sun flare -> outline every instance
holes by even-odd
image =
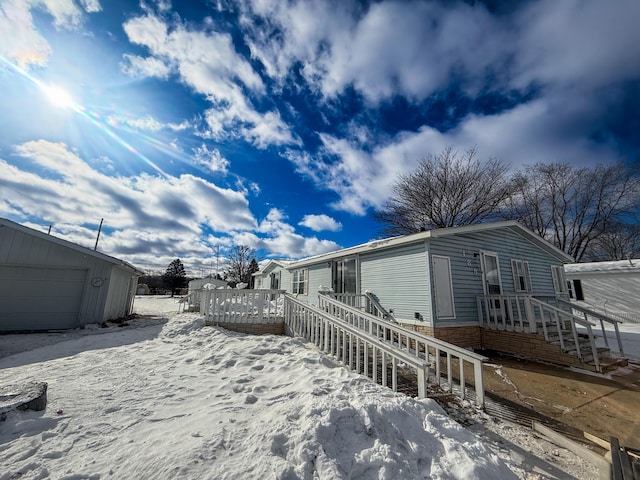
[[[61,87],[54,85],[49,85],[42,88],[44,92],[50,103],[57,107],[64,108],[72,108],[75,106],[75,102],[71,94]]]

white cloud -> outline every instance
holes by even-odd
[[[124,60],[121,65],[121,69],[125,74],[133,77],[138,76],[148,76],[166,79],[171,72],[170,66],[160,59],[155,57],[144,57],[128,54],[123,55]]]
[[[25,143],[16,148],[16,154],[31,161],[46,173],[40,174],[32,173],[0,160],[0,167],[8,174],[0,179],[0,186],[5,194],[0,202],[0,213],[19,211],[58,225],[83,225],[87,223],[97,223],[103,216],[108,227],[122,233],[131,232],[129,244],[114,244],[113,254],[120,252],[128,254],[134,251],[133,244],[140,251],[144,246],[158,252],[176,250],[181,241],[194,242],[203,234],[203,227],[224,232],[230,229],[252,229],[258,226],[249,209],[248,201],[242,193],[217,186],[203,179],[188,175],[159,177],[145,174],[128,177],[110,177],[97,172],[64,145],[43,141]],[[154,241],[145,244],[142,240],[146,238]],[[116,234],[106,235],[105,242],[111,237]]]
[[[325,230],[330,231],[338,231],[342,229],[342,224],[338,222],[334,219],[324,214],[317,215],[313,214],[309,214],[304,216],[302,221],[298,224],[308,228],[315,231],[321,231]]]
[[[618,161],[618,155],[614,148],[582,138],[582,130],[568,130],[565,126],[597,115],[589,101],[567,106],[562,97],[549,97],[526,103],[496,115],[468,115],[456,128],[444,133],[425,125],[416,132],[401,132],[387,143],[365,150],[356,139],[352,141],[325,134],[320,135],[323,145],[317,155],[312,156],[303,152],[289,150],[285,155],[295,166],[297,171],[315,183],[319,188],[335,192],[339,196],[331,207],[363,216],[368,209],[381,207],[389,194],[391,186],[399,174],[407,173],[415,168],[420,160],[430,154],[437,154],[449,145],[461,150],[477,146],[481,158],[495,157],[510,164],[514,171],[525,165],[540,162],[567,162],[580,165],[591,165]]]
[[[54,224],[54,234],[88,247],[93,247],[100,218],[104,218],[103,233],[100,238],[100,250],[128,261],[143,268],[165,268],[172,259],[180,257],[186,265],[202,265],[215,256],[212,245],[245,244],[273,255],[297,257],[313,255],[340,248],[335,242],[305,237],[295,232],[294,227],[286,223],[286,214],[275,208],[258,224],[250,211],[245,192],[222,188],[204,179],[190,175],[172,176],[156,176],[145,174],[111,177],[98,172],[63,144],[41,140],[29,142],[15,147],[15,154],[23,159],[19,167],[0,159],[0,168],[5,174],[0,179],[0,190],[4,192],[0,204],[0,216],[39,218],[43,224]],[[200,155],[216,156],[216,151],[201,146]],[[211,232],[221,232],[216,238]]]
[[[111,117],[109,121],[125,124],[137,129],[150,131],[171,130],[176,132],[185,130],[191,126],[190,122],[186,121],[186,120],[178,124],[174,123],[162,123],[150,115],[139,118],[135,118]]]
[[[244,58],[236,52],[230,34],[211,31],[198,31],[178,23],[171,26],[159,17],[150,14],[132,19],[124,23],[124,28],[131,42],[148,48],[156,62],[147,59],[143,62],[135,56],[128,56],[125,71],[138,74],[166,76],[169,68],[176,71],[182,80],[197,92],[206,96],[213,106],[204,114],[209,129],[201,134],[204,138],[214,138],[218,140],[242,136],[260,148],[270,145],[297,143],[289,128],[275,111],[258,112],[244,93],[243,88],[248,89],[253,95],[262,96],[267,92],[261,78]]]
[[[83,12],[73,0],[3,0],[0,5],[0,54],[14,61],[23,68],[29,65],[45,65],[52,52],[51,46],[39,32],[34,22],[31,10],[36,8],[45,11],[53,17],[53,23],[57,28],[74,29],[81,24],[83,17]],[[82,4],[86,12],[91,13],[100,11],[100,6],[98,0],[83,0]]]
[[[301,258],[325,253],[339,249],[339,245],[332,241],[319,239],[315,237],[307,238],[295,232],[295,228],[286,222],[286,215],[280,210],[275,208],[270,210],[266,217],[261,221],[257,232],[267,235],[262,237],[250,232],[237,232],[233,234],[234,243],[238,245],[246,245],[258,250],[266,250],[274,256],[289,258]]]
[[[80,24],[82,17],[82,11],[76,4],[74,0],[27,0],[27,2],[33,6],[43,5],[46,11],[54,17],[54,25],[63,28],[72,28],[76,27]]]
[[[194,159],[196,163],[204,167],[211,172],[218,172],[227,173],[230,162],[220,154],[219,150],[214,148],[210,150],[204,143],[199,147],[194,150]]]
[[[377,102],[400,95],[421,100],[448,83],[452,75],[466,74],[468,85],[478,89],[476,75],[484,77],[485,72],[508,48],[509,43],[504,41],[505,29],[483,8],[459,4],[447,7],[435,2],[410,1],[406,2],[378,2],[365,9],[342,2],[318,2],[303,0],[285,3],[274,0],[250,3],[251,9],[245,12],[243,25],[248,35],[252,54],[263,63],[268,74],[283,83],[290,69],[299,61],[306,79],[328,97],[339,95],[349,86],[353,86],[371,102]],[[254,23],[254,17],[260,17],[260,22]]]
[[[514,84],[523,85],[538,82],[583,90],[609,86],[622,80],[637,80],[640,75],[640,64],[637,47],[640,43],[640,29],[636,26],[640,15],[640,3],[635,0],[620,0],[613,2],[586,2],[575,0],[556,2],[552,0],[542,0],[531,4],[518,15],[518,55],[514,58],[516,65]]]
[[[87,13],[94,13],[102,11],[102,8],[100,4],[99,0],[80,0],[80,2]]]
[[[21,0],[8,0],[0,4],[0,29],[3,33],[0,37],[0,54],[16,62],[24,68],[29,64],[38,65],[45,65],[51,53],[51,47],[35,28],[28,3]]]

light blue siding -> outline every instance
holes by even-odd
[[[551,265],[562,265],[559,260],[510,229],[502,229],[498,231],[482,231],[430,239],[430,253],[450,257],[452,273],[454,296],[456,304],[456,319],[438,321],[436,327],[476,324],[478,321],[476,297],[483,294],[483,280],[479,252],[488,251],[497,253],[499,262],[503,294],[515,294],[515,288],[511,260],[524,260],[528,262],[534,296],[555,296],[551,274]]]
[[[427,324],[431,319],[431,307],[430,284],[425,241],[415,244],[409,245],[368,254],[360,254],[360,292],[369,291],[376,295],[385,309],[393,309],[395,318],[406,320],[414,320],[415,313],[419,313]]]

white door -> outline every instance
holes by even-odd
[[[455,318],[455,310],[452,281],[450,258],[448,257],[433,255],[432,259],[434,282],[436,313],[436,318],[443,319]]]

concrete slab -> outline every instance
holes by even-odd
[[[8,385],[0,386],[0,421],[4,420],[8,412],[16,410],[45,410],[47,403],[47,396],[46,396],[48,384],[45,382],[29,382],[24,384]]]

